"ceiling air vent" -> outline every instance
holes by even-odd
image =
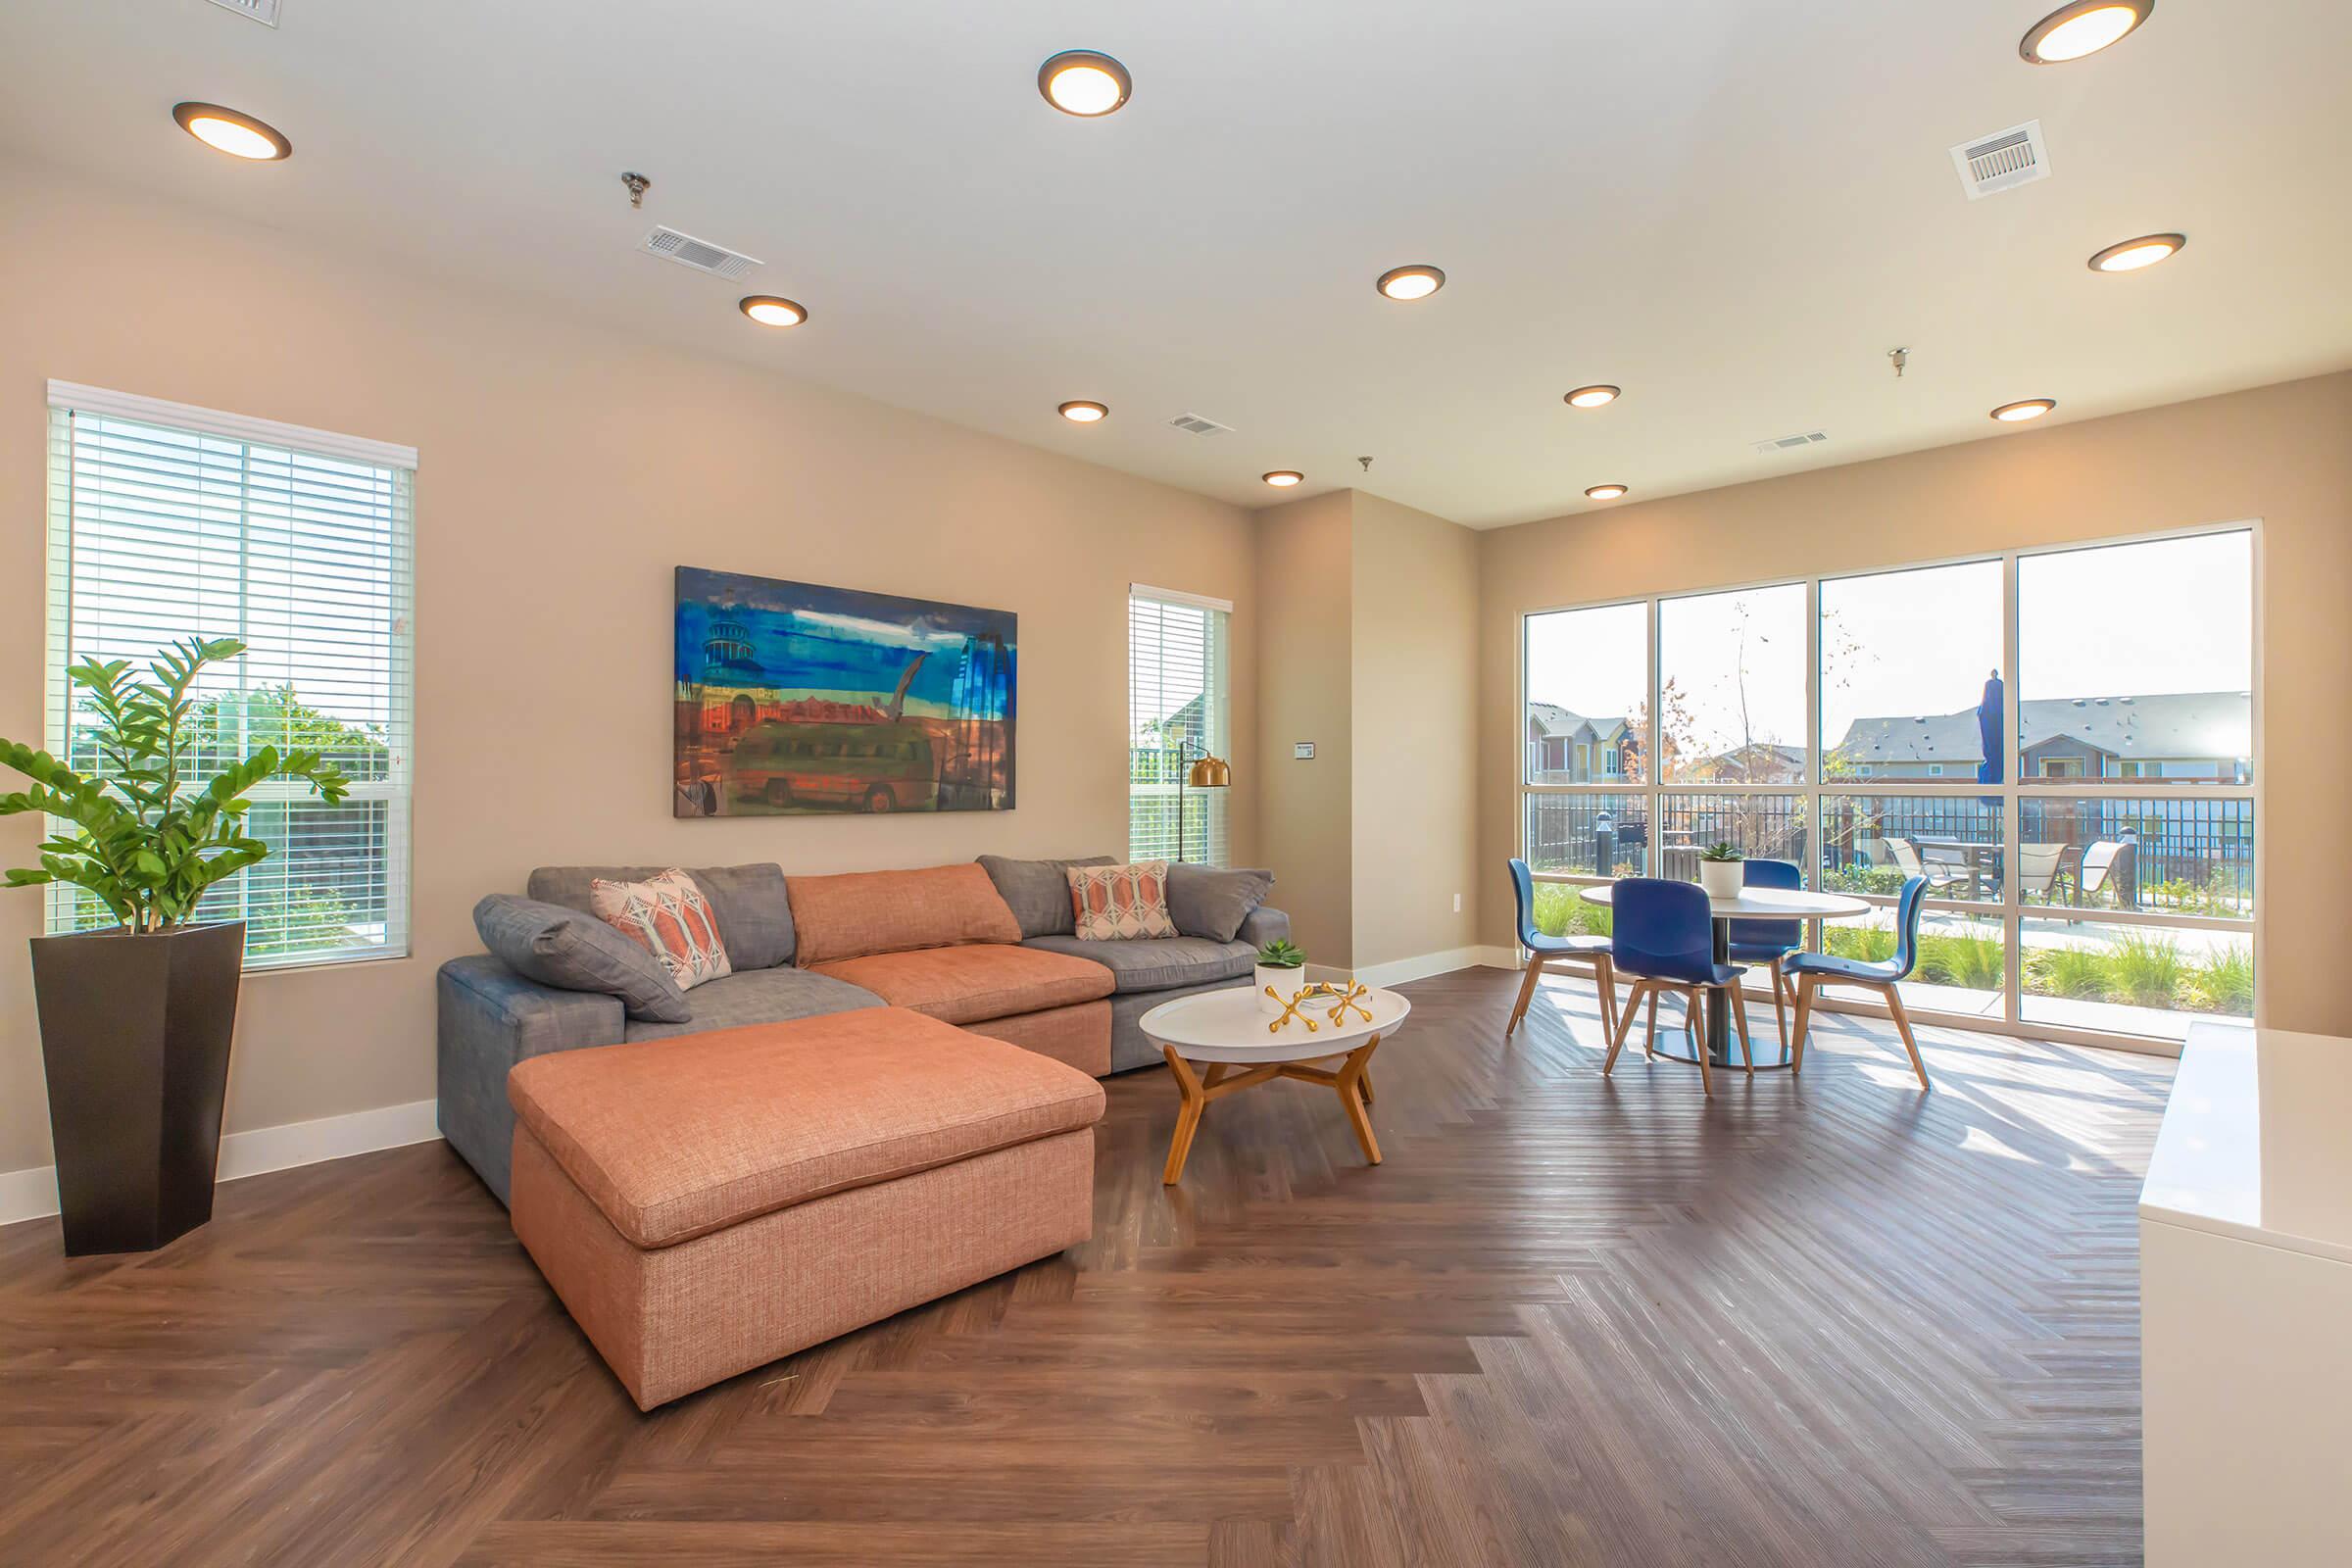
[[[724,279],[739,280],[760,264],[758,260],[666,227],[656,227],[644,242],[643,249],[651,254]]]
[[[272,27],[277,25],[281,0],[210,0],[216,5]]]
[[[2051,172],[2041,127],[2037,119],[1988,136],[1951,147],[1950,152],[1970,201],[2047,177]]]
[[[1196,435],[1206,436],[1222,432],[1229,433],[1233,428],[1196,414],[1185,413],[1167,421],[1171,427]]]
[[[1823,431],[1815,430],[1751,443],[1758,454],[1770,456],[1785,452],[1802,449],[1826,442],[1828,438]]]

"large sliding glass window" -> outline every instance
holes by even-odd
[[[2179,1039],[2198,1016],[2251,1017],[2254,892],[2252,529],[2238,527],[2141,541],[2016,555],[1534,614],[1525,618],[1524,850],[1539,878],[1539,919],[1545,929],[1605,929],[1605,917],[1579,909],[1574,884],[1636,874],[1694,879],[1698,851],[1718,841],[1800,866],[1810,886],[1861,895],[1877,906],[1869,919],[1820,923],[1811,939],[1834,953],[1876,960],[1893,951],[1893,894],[1914,874],[1931,885],[1918,967],[1901,988],[1911,1009],[2020,1026]],[[1624,716],[1618,776],[1589,775],[1575,748],[1598,738],[1594,713]]]

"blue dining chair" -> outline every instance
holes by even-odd
[[[1540,931],[1534,922],[1532,874],[1525,860],[1513,858],[1508,862],[1513,885],[1519,942],[1530,955],[1525,976],[1506,1027],[1506,1040],[1521,1023],[1548,962],[1586,964],[1593,975],[1598,995],[1604,1037],[1614,1033],[1616,1021],[1616,998],[1609,938],[1586,934],[1552,936]]]
[[[1916,966],[1924,901],[1931,885],[1927,876],[1910,876],[1902,884],[1896,906],[1897,947],[1890,961],[1873,962],[1815,953],[1799,953],[1786,961],[1784,968],[1798,986],[1795,1028],[1790,1066],[1791,1074],[1800,1072],[1813,1000],[1820,989],[1833,984],[1853,986],[1878,992],[1887,1005],[1923,1090],[1931,1087],[1896,983],[1908,977]]]
[[[1728,956],[1733,962],[1765,965],[1770,976],[1778,1029],[1784,1052],[1789,1048],[1788,984],[1782,966],[1785,959],[1803,946],[1804,937],[1802,920],[1747,918],[1727,921]],[[1751,888],[1801,891],[1804,881],[1803,871],[1794,861],[1752,858],[1744,862],[1744,886]]]
[[[1740,988],[1743,968],[1714,962],[1709,900],[1697,885],[1661,879],[1635,878],[1618,881],[1614,888],[1611,960],[1615,972],[1635,978],[1602,1067],[1604,1077],[1611,1071],[1631,1026],[1633,1009],[1646,996],[1649,1000],[1647,1052],[1654,1046],[1656,999],[1667,991],[1682,997],[1691,1022],[1705,1094],[1713,1096],[1709,1047],[1701,1003],[1704,991],[1726,989],[1745,1053],[1746,1022]]]

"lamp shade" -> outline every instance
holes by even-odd
[[[1222,788],[1230,786],[1230,766],[1224,760],[1211,756],[1205,756],[1192,762],[1189,773],[1189,784],[1195,788]]]

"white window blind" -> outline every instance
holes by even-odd
[[[1227,620],[1230,607],[1215,601],[1136,587],[1130,598],[1130,859],[1184,859],[1228,864],[1228,789],[1179,789],[1191,760],[1206,753],[1224,759],[1229,753]]]
[[[413,450],[91,389],[51,383],[47,747],[82,773],[102,771],[91,739],[95,719],[64,671],[82,660],[128,660],[138,673],[164,645],[189,637],[241,639],[249,652],[208,670],[197,688],[192,787],[265,744],[318,749],[353,782],[348,798],[329,807],[299,779],[258,786],[245,831],[270,844],[270,858],[216,886],[197,917],[247,921],[247,968],[403,956],[408,952],[412,674]],[[48,924],[53,933],[113,924],[105,906],[79,889],[51,885]]]

